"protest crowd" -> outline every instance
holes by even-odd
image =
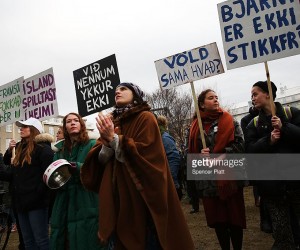
[[[181,153],[177,148],[175,139],[168,133],[167,118],[153,114],[143,92],[138,85],[126,82],[118,84],[115,91],[115,106],[113,111],[107,114],[100,112],[96,118],[96,125],[99,135],[96,139],[88,134],[85,123],[79,114],[72,112],[64,117],[55,142],[51,135],[43,132],[43,127],[40,121],[34,118],[15,122],[20,129],[21,141],[11,140],[1,165],[0,180],[9,182],[12,200],[20,241],[19,249],[191,249],[199,247],[194,245],[180,202],[187,180],[180,178],[179,169],[183,167],[188,171],[186,154],[197,154],[207,157],[216,153],[223,155],[238,153],[269,153],[274,154],[279,152],[300,153],[296,144],[300,137],[300,110],[290,107],[291,117],[287,117],[281,104],[275,101],[275,115],[272,116],[269,100],[270,96],[267,81],[259,81],[252,85],[251,94],[253,106],[250,113],[242,119],[242,126],[224,109],[220,107],[217,93],[210,88],[201,92],[197,99],[205,136],[205,147],[202,140],[196,113],[190,122],[187,144]],[[243,232],[246,227],[246,216],[243,192],[243,188],[250,184],[245,180],[217,180],[193,180],[193,194],[186,192],[192,204],[197,199],[198,207],[191,206],[191,213],[199,213],[199,198],[203,205],[207,226],[214,229],[221,249],[243,249]],[[297,181],[263,181],[250,182],[257,190],[260,201],[270,219],[270,232],[275,240],[272,249],[298,249],[300,240],[299,220],[300,186]],[[44,173],[48,167],[63,159],[70,178],[54,190],[50,188],[50,179],[45,178]],[[276,85],[271,81],[273,100],[276,96]]]
[[[259,210],[260,230],[272,236],[272,243],[265,249],[280,250],[291,250],[300,249],[300,185],[298,171],[300,147],[300,110],[276,101],[277,87],[270,79],[267,61],[300,53],[299,26],[300,1],[253,1],[247,0],[229,1],[218,4],[219,17],[227,67],[231,69],[264,62],[267,79],[254,82],[248,92],[251,98],[249,113],[239,123],[226,107],[221,107],[217,91],[210,88],[203,89],[199,95],[195,94],[194,81],[225,73],[216,42],[155,61],[158,80],[162,91],[187,83],[191,86],[194,103],[194,114],[189,117],[182,117],[185,123],[186,136],[184,145],[168,129],[169,117],[156,114],[140,85],[133,83],[120,81],[115,54],[73,71],[78,111],[68,110],[59,127],[56,137],[44,132],[43,120],[58,116],[57,98],[53,68],[49,69],[26,79],[22,77],[0,87],[0,126],[13,124],[19,128],[19,142],[13,135],[4,152],[0,152],[0,193],[9,192],[10,201],[0,201],[9,205],[9,209],[3,212],[2,203],[0,214],[10,214],[12,226],[8,227],[0,217],[0,244],[4,230],[18,234],[18,248],[22,250],[184,250],[202,249],[194,241],[182,205],[183,200],[188,200],[193,215],[204,213],[206,227],[211,229],[218,243],[218,250],[242,250],[246,243],[244,237],[247,226],[244,191],[247,186],[253,188],[255,203]],[[96,113],[95,133],[89,133],[83,117]],[[229,162],[246,163],[240,168],[230,165],[221,165]]]

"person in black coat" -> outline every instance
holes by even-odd
[[[300,111],[296,108],[290,107],[292,117],[290,121],[285,114],[284,109],[280,103],[275,102],[275,109],[276,115],[272,116],[271,111],[270,95],[266,81],[259,81],[253,85],[251,92],[252,96],[252,101],[255,107],[260,110],[256,125],[253,120],[248,124],[245,138],[246,144],[246,151],[249,153],[266,154],[270,154],[299,153],[300,129]],[[279,180],[270,180],[266,181],[258,181],[259,195],[263,198],[271,217],[273,229],[273,236],[275,241],[272,249],[295,249],[295,245],[292,232],[290,215],[290,211],[292,203],[299,198],[295,195],[291,201],[289,194],[292,191],[299,190],[299,181],[294,182]],[[261,169],[266,168],[267,163],[278,164],[273,159],[269,159],[269,161],[264,163],[259,163]],[[277,87],[271,82],[273,97],[275,100]]]
[[[20,133],[21,141],[17,143],[13,140],[10,141],[9,146],[4,156],[4,164],[10,165],[9,170],[5,174],[6,180],[11,182],[12,186],[13,197],[26,250],[27,249],[34,249],[49,250],[48,221],[48,206],[49,204],[48,189],[46,185],[43,181],[43,175],[47,167],[52,163],[54,154],[51,148],[52,136],[48,134],[42,134],[43,130],[41,122],[34,118],[29,118],[28,120],[15,122],[20,128]],[[15,147],[15,156],[11,162],[13,156],[12,152]]]
[[[268,212],[264,203],[264,199],[259,196],[258,188],[255,182],[256,181],[251,181],[253,186],[253,192],[255,200],[255,204],[258,208],[259,206],[260,214],[260,230],[266,233],[272,233],[272,226],[270,216]],[[241,127],[243,131],[244,137],[246,137],[247,130],[246,128],[248,125],[253,119],[254,118],[259,115],[259,110],[257,109],[253,106],[252,105],[249,109],[249,114],[248,114],[241,119]]]
[[[25,248],[24,244],[20,227],[16,209],[13,193],[12,185],[13,187],[13,185],[11,181],[6,181],[12,179],[9,177],[11,172],[10,170],[10,166],[9,165],[5,165],[2,152],[1,154],[0,152],[0,181],[4,183],[4,182],[8,183],[8,191],[10,198],[10,205],[13,212],[13,214],[16,220],[16,226],[18,234],[19,242],[18,250],[25,250]],[[6,192],[6,188],[3,186],[1,186],[1,190],[3,188]]]

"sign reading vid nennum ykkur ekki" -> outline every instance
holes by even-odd
[[[216,43],[213,43],[187,51],[170,56],[166,58],[155,61],[155,65],[160,85],[162,89],[167,89],[171,88],[190,82],[197,80],[206,78],[215,75],[219,74],[224,73],[224,70]]]
[[[227,69],[232,69],[249,65],[295,55],[300,54],[300,4],[299,0],[230,0],[218,4],[218,8],[221,31],[225,54]]]
[[[115,54],[112,55],[83,67],[74,71],[73,72],[79,114],[83,117],[106,109],[112,107],[115,103],[115,91],[116,87],[120,82],[116,59]]]

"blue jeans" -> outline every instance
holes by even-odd
[[[48,208],[39,209],[22,213],[18,211],[18,217],[21,230],[23,237],[25,248],[27,250],[49,250],[49,246],[48,225]]]

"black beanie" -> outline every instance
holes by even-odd
[[[267,81],[260,81],[256,82],[253,86],[254,87],[256,86],[260,88],[265,92],[269,94],[268,86]],[[275,84],[271,81],[271,85],[273,97],[273,101],[276,97],[276,94],[277,88]]]

